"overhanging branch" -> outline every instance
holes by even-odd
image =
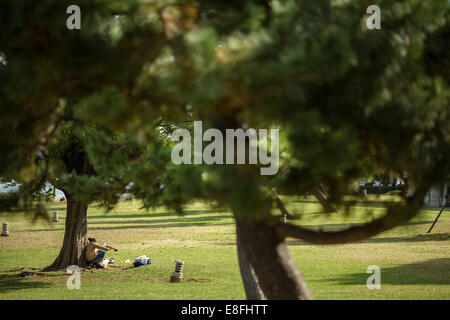
[[[290,237],[300,239],[313,244],[320,244],[324,245],[335,244],[341,244],[363,240],[374,236],[398,226],[406,222],[417,214],[422,207],[424,198],[428,188],[424,187],[416,191],[412,197],[410,197],[405,205],[401,206],[390,207],[384,216],[366,224],[351,227],[343,230],[335,231],[322,231],[314,230],[300,226],[291,224],[276,222],[276,228],[281,237]]]

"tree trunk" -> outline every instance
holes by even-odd
[[[264,222],[255,222],[236,219],[236,225],[240,243],[249,263],[253,268],[260,287],[265,297],[272,300],[312,299],[310,292],[300,272],[297,268],[283,238],[277,233],[275,228]]]
[[[87,206],[81,202],[76,200],[69,194],[65,193],[67,204],[67,211],[65,223],[65,233],[62,247],[59,254],[54,262],[43,270],[47,270],[45,271],[64,269],[71,265],[76,265],[80,267],[88,266],[84,256],[87,240]]]
[[[236,232],[237,240],[237,246],[238,256],[240,271],[243,282],[247,300],[264,300],[266,299],[260,287],[255,273],[247,258],[247,254],[245,253],[245,249],[243,244],[242,244],[240,232],[240,228],[237,228]]]
[[[335,204],[329,201],[328,196],[325,190],[322,186],[318,185],[320,186],[313,187],[311,191],[311,192],[316,198],[325,210],[327,212],[337,212],[337,209]]]

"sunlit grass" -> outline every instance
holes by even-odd
[[[112,257],[118,262],[103,270],[82,270],[80,290],[69,290],[66,286],[68,274],[62,271],[45,273],[40,273],[40,269],[50,264],[59,252],[64,232],[65,203],[50,204],[49,211],[58,210],[60,222],[55,223],[39,222],[33,225],[30,218],[22,215],[12,215],[2,216],[2,221],[9,221],[10,237],[0,237],[0,299],[245,299],[239,271],[235,243],[234,221],[230,212],[225,209],[212,208],[202,203],[195,203],[188,207],[184,216],[178,216],[162,208],[150,212],[140,210],[138,201],[123,201],[111,212],[105,214],[102,209],[92,205],[88,212],[89,235],[118,248],[118,252],[108,252],[108,257]],[[450,299],[449,217],[445,211],[430,235],[425,233],[438,213],[437,209],[424,209],[421,214],[407,224],[360,243],[332,246],[314,246],[295,239],[288,239],[289,247],[315,298],[320,299]],[[376,203],[387,199],[376,199],[365,206],[357,205],[350,217],[339,214],[322,215],[320,205],[311,198],[284,198],[291,212],[300,214],[300,219],[294,222],[306,225],[334,229],[368,220],[363,213],[370,209],[378,216],[383,209]],[[381,269],[381,290],[369,290],[365,284],[369,275],[366,271],[369,265],[378,265]],[[185,261],[184,282],[179,284],[168,283],[171,273],[174,269],[176,259]],[[122,262],[144,254],[152,259],[152,265],[137,268]],[[17,275],[25,271],[33,271],[35,275],[22,278]]]

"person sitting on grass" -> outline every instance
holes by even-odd
[[[103,261],[107,251],[111,249],[111,247],[105,246],[100,245],[97,243],[95,238],[88,238],[89,243],[87,244],[86,249],[85,257],[88,262],[89,265],[93,265],[97,268],[105,268],[110,260],[107,260]]]

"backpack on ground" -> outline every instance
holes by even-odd
[[[135,268],[136,267],[146,265],[152,264],[151,263],[151,259],[144,255],[136,258],[133,264]]]

